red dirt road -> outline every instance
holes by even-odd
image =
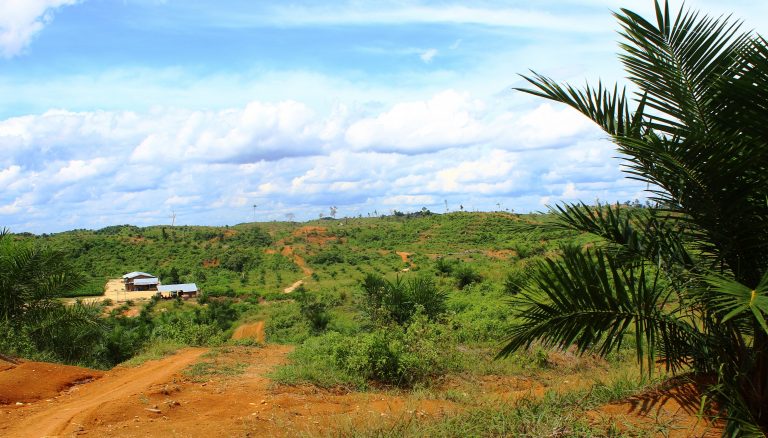
[[[93,384],[81,386],[71,393],[50,402],[41,402],[27,408],[8,411],[13,418],[10,422],[6,415],[0,426],[0,436],[9,437],[27,437],[68,436],[80,430],[83,419],[95,413],[103,406],[119,400],[138,395],[147,390],[153,385],[165,383],[184,368],[196,361],[206,349],[187,349],[161,360],[148,362],[138,368],[123,368],[109,373]]]

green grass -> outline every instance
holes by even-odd
[[[185,347],[185,345],[175,342],[163,340],[155,340],[145,346],[139,354],[124,362],[120,365],[131,367],[137,367],[150,360],[157,360],[172,355],[180,349]]]
[[[655,423],[639,428],[628,425],[590,421],[586,414],[591,409],[645,390],[652,386],[652,382],[635,378],[620,378],[608,383],[598,383],[589,388],[562,393],[548,390],[542,397],[528,396],[514,401],[501,403],[497,400],[476,398],[457,391],[443,393],[445,399],[452,401],[463,407],[459,412],[436,418],[424,417],[413,411],[408,411],[393,422],[386,421],[360,426],[346,426],[340,431],[334,431],[333,436],[354,437],[473,437],[499,436],[520,437],[620,437],[624,436],[639,437],[664,436],[669,430],[669,425]]]
[[[248,365],[242,362],[230,363],[223,363],[214,359],[213,361],[205,361],[196,363],[186,368],[182,373],[194,382],[204,382],[216,377],[231,377],[243,374]]]

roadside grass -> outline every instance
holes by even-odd
[[[129,367],[137,367],[148,361],[161,359],[175,353],[180,349],[186,347],[185,345],[176,342],[164,340],[155,340],[144,347],[139,354],[124,362],[121,365]]]
[[[596,420],[588,415],[589,411],[605,404],[648,390],[659,381],[625,376],[619,376],[609,381],[600,381],[588,387],[567,391],[550,390],[539,396],[532,394],[512,400],[503,401],[493,397],[468,396],[455,390],[443,392],[444,398],[461,406],[456,412],[444,414],[437,418],[424,415],[417,410],[410,410],[395,419],[373,419],[366,423],[346,424],[325,436],[358,437],[473,437],[494,436],[527,437],[563,437],[567,436],[590,437],[641,437],[664,436],[668,434],[670,425],[657,422],[640,427],[608,421]]]
[[[217,377],[231,377],[243,374],[248,366],[248,364],[244,362],[225,363],[221,361],[214,359],[215,360],[198,362],[188,367],[181,373],[195,383],[199,383],[207,381]]]

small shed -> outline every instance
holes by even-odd
[[[161,297],[166,299],[180,297],[186,299],[196,297],[198,292],[198,289],[195,283],[188,283],[186,284],[179,284],[161,285],[157,287],[158,293]]]
[[[159,279],[151,274],[143,272],[134,271],[134,272],[129,273],[122,276],[126,291],[148,291],[157,290],[159,283]]]

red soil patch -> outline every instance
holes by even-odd
[[[281,254],[286,257],[292,258],[295,264],[301,269],[304,274],[308,276],[312,274],[313,272],[308,266],[304,258],[294,252],[293,247],[289,245],[283,247]]]
[[[140,315],[140,309],[137,307],[133,307],[129,309],[128,309],[123,312],[122,313],[123,316],[131,318],[132,317],[136,317]]]
[[[627,429],[631,428],[642,429],[654,428],[654,426],[665,427],[669,429],[665,436],[676,438],[694,437],[720,437],[724,426],[723,420],[715,421],[715,412],[706,412],[699,418],[700,403],[703,390],[702,384],[684,379],[674,379],[669,381],[659,389],[635,396],[623,401],[603,406],[596,411],[590,413],[590,417],[596,422],[610,421],[616,423],[620,429]]]
[[[146,410],[151,406],[144,406],[145,393],[149,393],[158,386],[170,393],[172,382],[179,379],[178,372],[195,361],[206,350],[202,349],[186,349],[174,355],[158,361],[150,361],[137,368],[119,368],[106,372],[100,380],[77,386],[71,391],[50,401],[36,403],[19,407],[13,406],[0,411],[0,436],[16,437],[67,436],[77,434],[82,436],[86,425],[100,424],[104,427],[103,419],[110,421],[110,416],[119,415],[128,421],[133,420],[138,413],[156,415]],[[100,437],[113,435],[110,426],[90,435]],[[177,434],[161,434],[144,430],[139,436],[177,436]],[[55,379],[59,371],[54,369],[46,375],[46,379]],[[34,383],[28,380],[23,385]],[[198,435],[194,433],[186,433],[185,435]]]
[[[395,421],[441,416],[461,409],[453,402],[445,400],[407,398],[396,394],[375,392],[357,393],[324,390],[309,386],[294,387],[277,385],[266,376],[274,367],[287,362],[286,355],[293,349],[289,346],[269,345],[263,348],[243,347],[229,347],[212,358],[203,359],[218,371],[234,364],[246,364],[244,372],[236,376],[212,375],[203,382],[179,375],[178,371],[201,359],[199,349],[194,354],[182,353],[132,369],[117,369],[109,372],[101,380],[84,385],[78,390],[50,402],[42,402],[18,408],[13,406],[0,411],[0,436],[35,437],[50,435],[98,437],[177,436],[290,436],[339,434],[347,427],[365,427],[391,424]]]
[[[518,253],[513,250],[499,250],[495,251],[493,250],[485,251],[485,255],[491,258],[502,260],[506,260],[513,257],[517,257]]]
[[[327,228],[316,226],[305,226],[299,228],[292,233],[293,237],[298,238],[303,238],[309,244],[313,244],[323,246],[332,241],[340,241],[340,239],[335,236],[329,236]]]
[[[57,396],[69,388],[101,377],[103,372],[86,368],[41,362],[24,362],[15,366],[8,366],[0,372],[0,404],[11,404],[19,402],[28,403],[43,399],[49,399]]]
[[[238,327],[232,335],[232,339],[238,340],[243,339],[252,339],[257,341],[261,343],[265,343],[264,321],[260,321],[250,324],[245,324]]]
[[[207,260],[207,259],[202,261],[202,267],[207,268],[211,268],[220,266],[220,262],[218,258],[214,258],[214,259]]]
[[[397,255],[400,256],[404,264],[409,262],[409,257],[414,254],[413,253],[403,252],[396,252]]]

